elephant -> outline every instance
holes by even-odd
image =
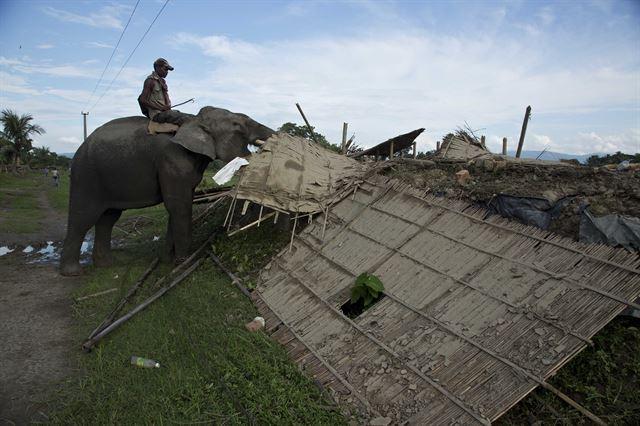
[[[153,206],[163,202],[169,216],[166,238],[166,254],[178,261],[187,256],[191,241],[192,202],[194,190],[199,183],[208,164],[215,158],[227,162],[236,157],[249,156],[248,145],[268,138],[276,132],[245,115],[207,106],[201,109],[198,114],[186,120],[174,134],[149,135],[147,131],[148,119],[144,117],[128,117],[115,119],[96,129],[78,149],[72,161],[67,232],[63,245],[60,261],[60,274],[69,276],[82,274],[82,269],[79,262],[81,245],[88,230],[95,225],[95,231],[92,257],[95,266],[107,266],[111,264],[111,236],[113,227],[124,210]]]

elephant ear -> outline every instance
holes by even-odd
[[[183,124],[177,131],[175,136],[170,139],[176,143],[181,145],[190,151],[204,155],[208,157],[212,160],[216,159],[215,150],[215,146],[214,139],[208,134],[197,120],[192,120]]]

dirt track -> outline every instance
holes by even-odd
[[[70,293],[81,283],[82,278],[63,278],[57,272],[57,262],[28,264],[34,258],[21,252],[29,243],[37,249],[46,245],[46,241],[53,241],[58,248],[64,236],[66,218],[53,211],[43,191],[38,197],[40,208],[47,212],[46,218],[41,225],[42,232],[21,236],[16,234],[0,235],[0,246],[9,244],[15,251],[0,258],[0,325],[0,340],[2,344],[0,352],[0,424],[22,424],[46,421],[49,405],[54,402],[52,392],[61,381],[75,374],[77,351],[71,337],[72,318]]]

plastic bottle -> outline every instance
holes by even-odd
[[[244,325],[250,332],[255,332],[259,330],[265,326],[265,321],[263,317],[255,317],[254,320]]]
[[[146,368],[160,368],[160,364],[152,359],[148,359],[136,356],[132,356],[131,359],[131,364],[139,367]]]

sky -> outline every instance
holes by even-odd
[[[330,141],[340,144],[343,122],[349,123],[349,134],[359,146],[368,147],[414,129],[427,128],[418,139],[418,151],[431,150],[444,135],[466,125],[487,137],[488,148],[499,153],[503,136],[515,150],[527,104],[533,108],[523,149],[571,153],[640,152],[640,1],[322,1],[176,0],[76,1],[0,0],[0,108],[31,114],[47,134],[34,136],[34,146],[45,146],[58,153],[74,152],[83,140],[82,112],[87,112],[88,132],[115,118],[140,114],[137,98],[156,58],[165,57],[175,69],[166,77],[173,104],[192,98],[196,100],[177,109],[196,114],[202,106],[210,105],[246,114],[275,130],[285,122],[303,123],[295,104],[299,102],[311,124]]]

